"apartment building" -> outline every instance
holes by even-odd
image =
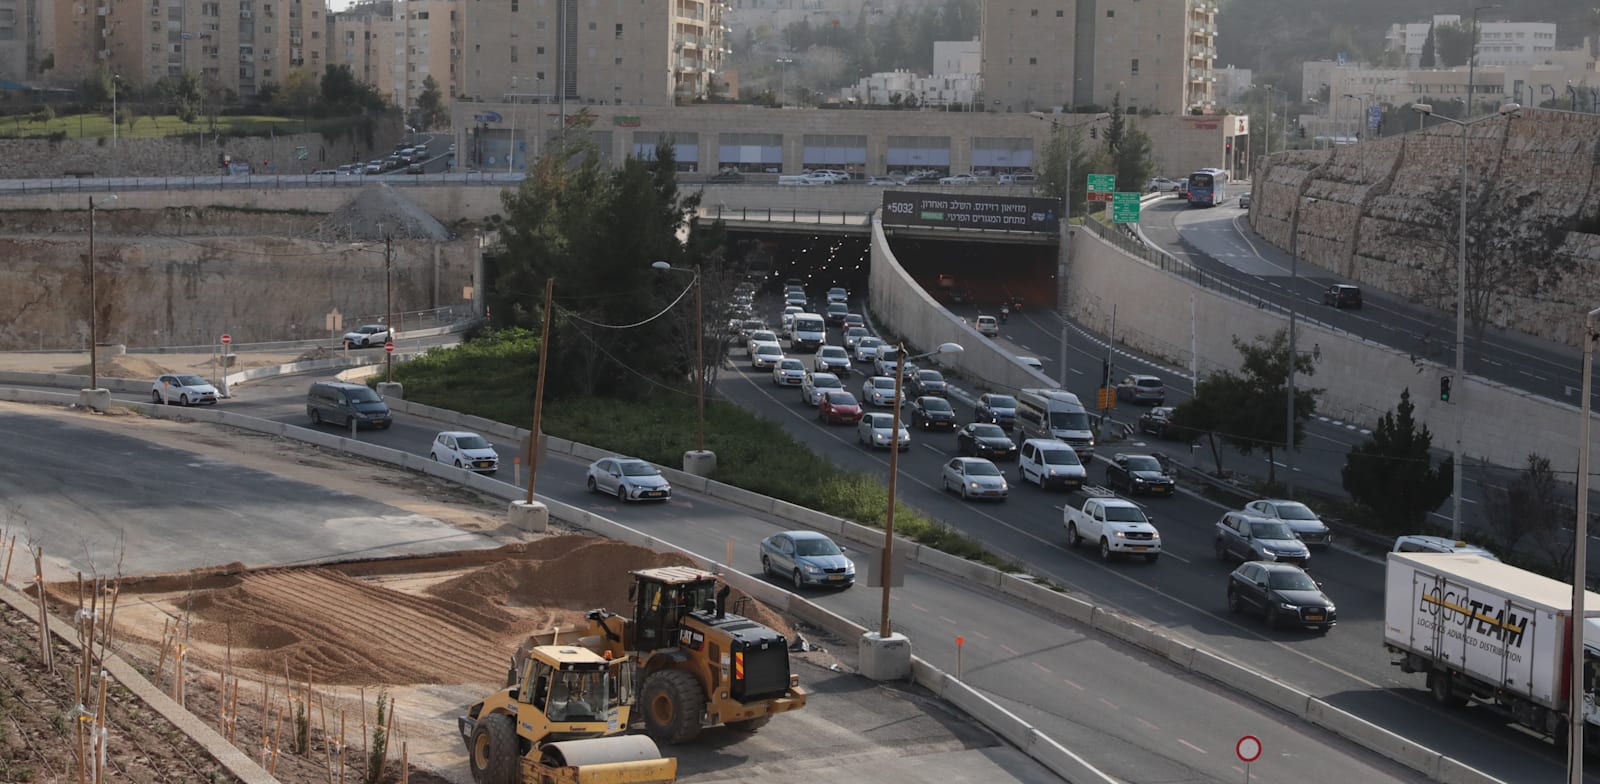
[[[1491,21],[1479,18],[1480,35],[1477,52],[1477,64],[1481,66],[1522,65],[1540,64],[1555,51],[1557,27],[1554,23],[1532,22]],[[1388,51],[1403,52],[1407,67],[1418,67],[1429,32],[1434,26],[1451,25],[1471,26],[1471,19],[1465,20],[1459,15],[1435,15],[1431,21],[1391,25],[1387,38]]]
[[[458,0],[364,0],[330,15],[328,25],[328,62],[348,66],[357,79],[372,86],[399,108],[414,108],[427,76],[433,76],[446,103],[460,92],[459,69],[462,5]]]
[[[1210,113],[1216,110],[1214,65],[1217,3],[1213,0],[992,0],[982,5],[982,70],[985,100],[989,111],[1015,112],[1046,111],[1093,105],[1107,106],[1120,93],[1125,109],[1178,113]]]
[[[581,104],[657,106],[705,96],[722,70],[727,51],[723,18],[724,4],[716,0],[663,0],[651,3],[603,3],[574,0],[469,0],[465,15],[462,55],[462,93],[478,101],[492,101],[513,95],[513,100],[546,102],[560,99]]]

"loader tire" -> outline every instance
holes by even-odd
[[[640,693],[646,731],[657,743],[680,744],[691,741],[699,734],[705,707],[705,696],[696,678],[689,672],[669,669],[655,672],[646,678]]]
[[[518,744],[514,721],[510,715],[497,713],[479,719],[473,730],[469,758],[469,765],[475,784],[516,784],[519,775]]]
[[[734,731],[744,733],[754,733],[768,724],[772,718],[770,714],[746,720],[728,721],[725,726]]]

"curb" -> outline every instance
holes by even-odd
[[[108,653],[103,661],[104,668],[115,680],[199,745],[219,764],[245,784],[277,784],[277,780],[219,733],[150,682],[130,664],[115,654]],[[81,654],[82,647],[71,624],[52,614],[48,616],[48,633]],[[23,594],[6,585],[0,584],[0,600],[31,619],[37,615],[38,607]]]

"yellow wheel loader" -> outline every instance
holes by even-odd
[[[532,647],[519,657],[520,667],[510,685],[473,706],[457,721],[475,784],[669,784],[676,781],[677,759],[663,757],[650,737],[623,734],[628,726],[631,680],[628,663],[576,645],[543,645]]]
[[[646,732],[659,742],[676,744],[693,740],[704,727],[722,724],[737,731],[752,732],[764,726],[774,714],[803,708],[808,697],[789,668],[788,642],[782,634],[755,621],[725,611],[729,588],[718,589],[715,575],[685,566],[633,570],[634,583],[629,590],[634,612],[630,619],[602,610],[591,610],[581,643],[599,653],[632,662],[638,707]]]

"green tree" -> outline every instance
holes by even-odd
[[[342,115],[370,111],[381,111],[387,107],[387,102],[372,86],[357,80],[349,66],[341,64],[328,64],[320,81],[320,106],[323,113],[333,115]]]
[[[447,126],[449,121],[448,112],[444,107],[442,94],[438,82],[429,74],[423,81],[423,89],[417,99],[417,106],[419,117],[420,129],[425,131]]]
[[[186,71],[180,74],[163,77],[157,84],[158,94],[162,101],[182,122],[193,123],[197,120],[202,107],[203,97],[199,77],[192,72]]]
[[[1243,380],[1233,372],[1223,371],[1205,376],[1196,386],[1194,397],[1176,407],[1171,418],[1172,426],[1186,438],[1202,434],[1207,437],[1216,473],[1220,476],[1223,472],[1217,434],[1228,432],[1233,416],[1245,402],[1247,394]]]
[[[1432,32],[1435,42],[1437,59],[1439,67],[1450,68],[1466,65],[1470,57],[1477,32],[1470,23],[1464,24],[1448,23],[1434,26]]]
[[[1503,485],[1481,479],[1476,481],[1482,491],[1485,524],[1499,552],[1509,554],[1516,552],[1518,545],[1529,537],[1557,540],[1566,539],[1557,532],[1570,524],[1574,512],[1562,504],[1562,492],[1548,458],[1535,454],[1528,454],[1524,468],[1511,481]],[[1479,476],[1489,475],[1490,468],[1485,461]]]
[[[1140,192],[1153,167],[1150,159],[1152,144],[1149,135],[1137,128],[1136,123],[1123,111],[1120,92],[1114,96],[1109,121],[1103,134],[1106,149],[1109,153],[1111,166],[1116,176],[1116,190]]]
[[[313,110],[321,99],[323,89],[315,72],[309,68],[298,68],[286,75],[283,81],[271,95],[271,104],[273,108],[286,114],[304,117]]]
[[[1436,67],[1437,61],[1436,44],[1434,28],[1431,24],[1426,37],[1420,54],[1419,63],[1419,67],[1424,68],[1432,68]]]
[[[1067,128],[1056,124],[1042,152],[1042,160],[1039,169],[1039,192],[1043,195],[1060,199],[1066,196],[1070,187],[1072,215],[1086,213],[1087,174],[1101,171],[1107,165],[1103,150],[1084,144],[1082,127]],[[1071,162],[1071,183],[1067,179],[1069,158]]]
[[[1414,408],[1407,389],[1402,392],[1399,404],[1395,410],[1385,413],[1368,439],[1351,450],[1341,473],[1343,486],[1353,499],[1369,509],[1380,522],[1394,530],[1415,530],[1451,493],[1453,460],[1446,456],[1436,467],[1430,454],[1432,436],[1426,425],[1419,426],[1413,417]]]
[[[1289,355],[1286,331],[1280,331],[1267,338],[1259,338],[1247,343],[1236,338],[1232,342],[1242,359],[1239,373],[1225,371],[1208,376],[1197,388],[1193,399],[1178,408],[1179,427],[1215,435],[1246,456],[1263,449],[1267,455],[1269,483],[1275,483],[1275,452],[1284,446],[1286,440],[1287,374]],[[1323,390],[1297,384],[1295,390],[1294,443],[1298,446],[1304,440],[1304,423],[1315,414],[1316,400]],[[1298,377],[1314,375],[1315,367],[1310,356],[1299,352],[1294,360]],[[1220,459],[1215,459],[1220,472]],[[1218,455],[1213,444],[1214,458]]]

